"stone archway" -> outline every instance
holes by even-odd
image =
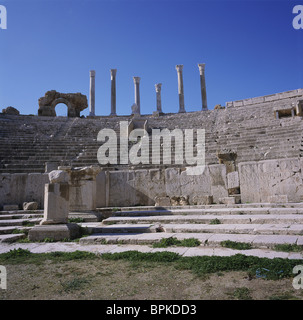
[[[87,97],[79,93],[60,93],[54,90],[50,90],[52,91],[47,91],[44,97],[42,97],[38,100],[39,104],[38,115],[41,116],[56,116],[55,108],[57,104],[62,103],[66,105],[68,109],[68,117],[80,117],[80,112],[88,107]]]

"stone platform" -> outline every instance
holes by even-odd
[[[143,252],[170,251],[186,256],[209,255],[230,256],[238,253],[255,256],[273,258],[277,257],[293,259],[303,259],[303,251],[295,252],[285,252],[277,251],[276,245],[281,244],[303,246],[303,203],[261,204],[214,205],[157,208],[153,207],[99,208],[95,221],[91,221],[92,213],[87,213],[87,220],[85,220],[85,213],[70,214],[69,217],[82,216],[83,222],[77,223],[90,235],[80,238],[79,243],[71,242],[37,243],[33,241],[29,243],[15,243],[20,239],[27,238],[23,230],[33,230],[33,226],[23,226],[25,218],[19,213],[21,219],[4,220],[0,212],[0,252],[5,252],[15,248],[26,248],[33,252],[68,251],[82,250],[99,253],[135,250]],[[152,247],[152,244],[169,237],[174,237],[180,240],[188,238],[198,239],[201,243],[198,247],[172,247],[157,249]],[[227,240],[250,244],[251,250],[236,250],[223,247],[221,242]],[[36,218],[32,218],[34,222],[39,223]],[[102,215],[107,217],[100,221]]]

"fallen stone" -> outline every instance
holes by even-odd
[[[182,196],[178,197],[176,196],[172,196],[170,200],[171,200],[171,205],[174,206],[182,206],[189,205],[188,199],[188,195],[187,197]]]
[[[38,208],[38,203],[36,202],[24,202],[23,205],[23,210],[27,211],[28,210],[37,210]]]
[[[50,183],[67,183],[69,180],[69,175],[66,171],[60,170],[54,170],[49,173],[49,177]]]
[[[171,206],[171,202],[169,197],[155,197],[155,206],[158,207],[162,207]]]

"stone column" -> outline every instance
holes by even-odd
[[[116,116],[116,75],[117,69],[112,69],[110,70],[111,74],[111,114],[109,115]]]
[[[54,170],[49,173],[49,179],[50,183],[46,184],[45,183],[44,205],[44,218],[40,223],[41,225],[54,224],[68,223],[69,205],[69,175],[65,172],[61,170]]]
[[[200,73],[200,81],[201,87],[202,105],[202,111],[204,111],[208,110],[207,103],[206,89],[205,80],[205,63],[201,64],[198,64],[199,69]]]
[[[70,207],[69,203],[70,199],[70,186],[69,184],[70,178],[67,172],[60,170],[54,170],[49,173],[49,183],[45,185],[44,206],[44,217],[40,224],[33,227],[29,232],[28,236],[30,241],[42,241],[47,238],[52,239],[55,241],[60,241],[64,239],[74,239],[80,237],[80,227],[75,223],[68,223],[69,211]]]
[[[179,113],[185,112],[184,97],[183,79],[183,72],[182,74],[183,69],[183,65],[176,65],[176,69],[178,74],[178,85],[179,103]]]
[[[142,78],[138,77],[133,77],[135,88],[135,100],[136,108],[137,112],[135,113],[139,114],[141,113],[140,110],[140,88],[139,90],[140,79]]]
[[[156,94],[157,111],[157,112],[162,113],[162,109],[161,96],[161,89],[162,83],[157,83],[159,84],[155,84]]]
[[[95,72],[96,71],[92,70],[90,72],[90,87],[89,104],[89,116],[95,116]]]

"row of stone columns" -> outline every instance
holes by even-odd
[[[176,67],[178,78],[178,84],[179,106],[179,113],[185,113],[184,93],[183,80],[183,65],[176,65]],[[205,78],[205,64],[198,64],[200,75],[200,80],[202,103],[202,111],[208,110],[207,103],[206,91]],[[90,85],[89,108],[89,116],[95,116],[95,71],[91,69],[90,74]],[[117,69],[111,69],[111,111],[110,115],[115,117],[116,113],[116,77]],[[133,77],[134,84],[135,88],[135,113],[140,115],[140,77]],[[162,83],[155,84],[156,96],[156,104],[158,113],[162,113],[161,93],[161,89]]]

